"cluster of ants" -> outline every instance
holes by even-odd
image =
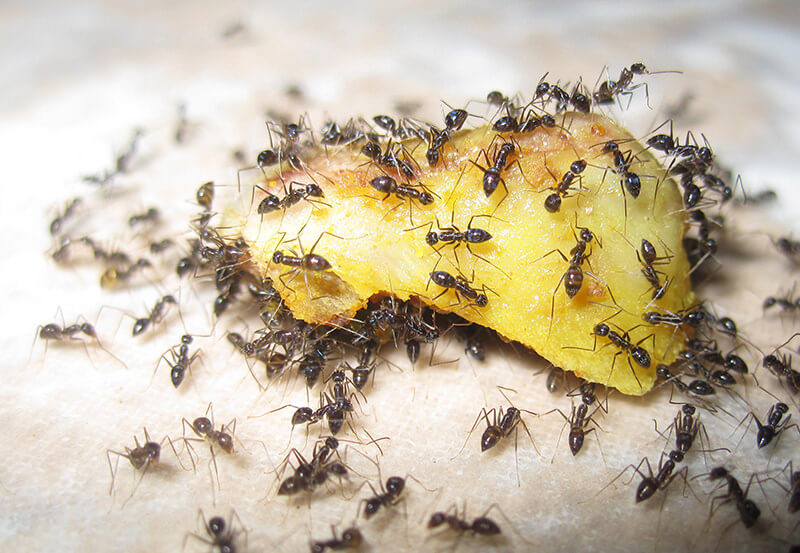
[[[419,301],[401,301],[390,295],[375,300],[345,325],[314,325],[295,318],[273,285],[253,271],[249,243],[214,225],[216,186],[210,181],[198,188],[194,198],[200,210],[191,221],[192,237],[182,246],[171,236],[148,236],[147,249],[152,256],[175,252],[174,273],[181,279],[214,283],[213,314],[219,319],[235,304],[246,310],[256,306],[262,327],[251,333],[227,331],[227,342],[244,357],[257,386],[296,373],[310,390],[320,386],[317,405],[286,405],[270,412],[292,407],[291,426],[326,425],[328,436],[319,436],[309,456],[293,448],[276,469],[278,496],[308,495],[355,474],[340,452],[340,442],[357,443],[336,437],[346,428],[358,437],[355,419],[389,347],[403,347],[412,365],[419,360],[421,346],[454,335],[464,342],[466,354],[482,363],[493,332],[453,315],[437,313]],[[674,364],[657,366],[660,384],[684,399],[668,431],[675,434],[675,445],[659,459],[655,475],[648,458],[627,468],[642,477],[635,494],[637,504],[666,489],[679,474],[688,483],[688,466],[675,471],[705,431],[697,410],[717,412],[714,396],[735,393],[752,374],[737,349],[751,346],[730,317],[719,317],[712,308],[701,303],[674,313],[655,308],[641,315],[645,325],[668,325],[687,338],[687,346]],[[437,167],[454,134],[471,118],[486,119],[463,109],[449,109],[441,125],[380,115],[369,121],[325,122],[318,140],[303,119],[268,123],[271,145],[256,156],[257,168],[279,165],[303,170],[307,157],[333,145],[356,144],[361,154],[384,172],[369,182],[377,192],[427,206],[438,197],[413,179],[419,168],[402,143],[410,137],[424,141],[428,165]],[[487,125],[499,136],[495,147],[470,162],[483,172],[482,187],[487,198],[506,185],[504,175],[521,153],[513,136],[559,125],[558,116],[570,110],[587,113],[631,96],[649,70],[639,62],[590,89],[580,82],[572,86],[542,80],[527,103],[493,90],[485,101],[496,110]],[[670,134],[654,134],[646,140],[647,148],[663,154],[668,174],[678,179],[687,216],[697,234],[684,240],[695,280],[718,252],[712,231],[722,231],[721,219],[705,212],[734,198],[728,172],[718,168],[709,144],[698,145],[690,134],[681,141]],[[481,409],[469,435],[483,422],[480,451],[492,449],[522,428],[534,443],[524,418],[559,413],[568,428],[568,445],[573,457],[581,452],[586,436],[598,429],[598,409],[608,414],[608,402],[597,399],[595,383],[582,382],[566,394],[581,399],[568,414],[559,408],[540,414],[513,406]],[[131,285],[134,275],[156,266],[156,261],[109,247],[88,235],[75,233],[83,201],[76,197],[51,220],[52,259],[61,266],[77,262],[81,249],[102,266],[100,284],[105,287]],[[183,437],[155,442],[145,430],[143,443],[107,452],[113,487],[120,458],[143,476],[159,460],[166,441],[181,465],[187,453],[192,468],[200,459],[192,444],[201,441],[209,445],[214,473],[218,475],[215,452],[235,453],[235,421],[217,428],[208,413],[191,421],[183,419]],[[764,448],[797,424],[789,424],[791,407],[800,389],[800,373],[791,367],[792,354],[781,354],[789,340],[761,359],[764,367],[776,377],[791,399],[775,403],[762,421],[752,410],[740,424],[757,424],[757,448]],[[731,503],[745,527],[755,526],[762,512],[749,495],[750,483],[779,482],[778,473],[753,474],[744,489],[726,466],[718,466],[700,477],[716,484],[710,512]],[[457,507],[431,514],[428,529],[444,528],[458,536],[496,536],[503,531],[487,512],[471,519]],[[569,257],[557,250],[568,266],[559,282],[570,300],[580,292],[595,233],[581,227]],[[635,202],[642,190],[633,149],[623,150],[621,140],[601,145],[625,195]],[[205,535],[186,534],[221,551],[235,552],[246,530],[237,516],[203,518]],[[198,336],[186,332],[162,356],[173,388],[182,388],[201,352],[191,350]],[[288,210],[302,201],[325,203],[323,186],[291,182],[282,197],[267,192],[255,209],[259,215]],[[409,475],[379,480],[360,508],[366,520],[401,503]],[[647,369],[653,364],[649,352],[626,332],[601,321],[591,329],[596,340],[601,337],[631,361]],[[478,288],[464,276],[433,268],[429,281],[478,308],[487,306],[486,287]],[[490,232],[471,226],[431,228],[424,239],[431,246],[469,246],[492,240]],[[659,256],[653,244],[644,239],[636,253],[655,302],[663,297],[669,283],[658,265],[669,262],[670,256]],[[46,324],[37,331],[41,341],[100,341],[92,323],[82,320],[70,325]],[[154,330],[180,302],[175,293],[163,294],[148,312],[132,318],[132,338]],[[270,261],[297,273],[326,271],[331,264],[312,249],[299,256],[276,249]],[[560,177],[543,203],[548,212],[558,212],[588,164],[580,158]],[[367,540],[355,524],[325,540],[311,541],[311,552],[357,548]],[[140,135],[138,131],[127,150],[117,158],[113,168],[84,180],[101,188],[113,187],[115,178],[129,171]],[[789,513],[800,509],[800,473],[787,464],[779,473],[788,473]],[[152,207],[128,217],[129,230],[158,225],[159,209]],[[766,298],[764,308],[798,309],[800,301],[789,296]],[[557,392],[569,377],[555,366],[547,376],[547,390]],[[782,237],[775,244],[784,255],[800,257],[800,245]]]

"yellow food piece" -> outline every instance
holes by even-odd
[[[555,365],[628,394],[641,395],[653,387],[657,363],[670,363],[685,343],[685,332],[675,327],[646,325],[641,316],[647,311],[677,312],[694,304],[689,277],[689,265],[681,243],[687,224],[680,191],[651,153],[617,125],[603,116],[569,113],[560,128],[540,128],[531,133],[496,133],[487,127],[459,131],[441,149],[441,161],[431,169],[425,158],[426,144],[416,139],[402,143],[416,172],[409,184],[424,188],[436,196],[431,206],[380,193],[369,184],[372,178],[387,173],[403,184],[396,170],[379,167],[359,152],[363,141],[305,157],[304,169],[294,169],[285,162],[240,191],[241,206],[226,211],[224,224],[242,235],[251,247],[251,257],[263,277],[269,277],[296,317],[310,322],[335,324],[347,321],[374,296],[392,294],[404,300],[414,296],[431,305],[497,331],[503,338],[524,344]],[[281,197],[291,181],[318,183],[325,196],[297,203],[288,209],[260,215],[256,209],[267,191]],[[465,232],[472,218],[471,226],[489,231],[492,239],[469,247],[426,243],[426,233],[453,226]],[[562,280],[583,227],[594,233],[581,266],[584,274],[581,290],[570,300]],[[485,291],[489,304],[483,307],[430,281],[434,269],[465,277],[477,291]],[[651,353],[650,368],[643,368],[606,337],[593,335],[593,328],[602,321]],[[514,140],[515,150],[502,174],[504,182],[488,199],[483,191],[483,168],[492,163],[501,144]],[[638,199],[624,192],[611,153],[602,151],[604,143],[614,140],[642,182]],[[650,241],[659,257],[654,266],[661,283],[670,280],[665,295],[656,301],[637,254],[643,239]],[[575,179],[558,212],[548,213],[543,204],[575,160],[584,159],[589,166]],[[273,252],[302,256],[312,250],[330,263],[332,268],[319,272],[272,263]]]

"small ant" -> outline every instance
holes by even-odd
[[[434,297],[432,301],[434,301],[446,293],[450,289],[454,290],[459,301],[455,304],[459,304],[461,295],[466,299],[470,300],[479,307],[485,307],[488,303],[488,299],[485,293],[477,290],[471,287],[471,282],[460,276],[454,276],[444,271],[438,270],[430,273],[430,281],[445,289],[440,294]]]
[[[100,277],[100,286],[104,288],[111,288],[121,283],[128,282],[135,273],[146,268],[152,267],[152,263],[147,258],[141,258],[136,261],[125,268],[118,268],[112,267],[105,270]]]
[[[203,417],[199,417],[190,422],[185,418],[182,419],[182,425],[184,434],[183,441],[190,449],[190,457],[194,466],[195,461],[192,455],[193,449],[189,442],[192,441],[206,441],[209,446],[212,458],[211,464],[217,477],[217,482],[219,486],[219,477],[214,446],[216,445],[226,453],[231,454],[234,452],[234,440],[236,425],[236,418],[224,425],[218,430],[214,429],[212,405],[210,403]],[[199,438],[185,437],[187,425]],[[210,412],[211,418],[207,418]]]
[[[658,257],[654,246],[647,239],[642,239],[641,248],[641,256],[637,250],[637,257],[642,265],[641,271],[645,278],[653,289],[653,299],[656,300],[663,298],[670,281],[668,277],[662,286],[655,266],[662,264],[668,264],[673,256]]]
[[[144,212],[139,214],[135,214],[131,216],[128,220],[128,224],[130,227],[134,227],[140,224],[145,223],[152,223],[157,221],[160,217],[160,213],[158,209],[154,207],[150,207]]]
[[[334,460],[332,456],[339,446],[339,442],[334,436],[330,436],[315,445],[311,461],[307,461],[298,450],[292,449],[282,464],[287,464],[292,454],[299,465],[294,470],[294,474],[282,481],[278,490],[278,495],[294,495],[301,491],[312,491],[324,483],[331,474],[340,477],[348,476],[348,469],[342,462]]]
[[[401,495],[405,487],[405,479],[398,476],[393,476],[386,479],[385,488],[381,482],[381,492],[378,492],[373,489],[374,496],[370,498],[362,500],[364,504],[364,516],[368,519],[377,513],[381,507],[385,507],[397,505],[401,499]]]
[[[332,527],[333,538],[329,540],[313,542],[311,546],[311,553],[323,553],[327,547],[333,550],[352,549],[360,547],[364,540],[363,536],[358,528],[354,527],[349,528],[343,531],[340,540],[336,535],[335,528]]]
[[[766,423],[762,424],[757,416],[754,412],[749,412],[745,419],[752,417],[755,421],[758,428],[756,439],[757,446],[760,450],[765,447],[784,431],[790,428],[797,428],[800,433],[800,427],[796,424],[787,426],[791,418],[791,414],[787,414],[789,408],[784,402],[778,402],[770,407],[766,419]]]
[[[169,294],[159,299],[154,306],[147,317],[140,318],[135,321],[132,332],[133,337],[142,333],[152,324],[156,324],[164,318],[168,304],[177,305],[177,301],[173,295]]]
[[[323,236],[331,233],[322,232],[312,246],[308,253],[305,253],[298,237],[298,243],[300,247],[301,256],[291,255],[287,255],[277,249],[272,256],[272,262],[276,264],[294,268],[286,274],[280,275],[281,283],[287,288],[291,289],[288,285],[297,275],[297,274],[302,271],[309,297],[311,296],[308,278],[308,272],[321,273],[332,268],[331,264],[321,255],[313,253],[316,247]],[[287,283],[284,278],[289,274],[292,274]]]
[[[215,191],[214,183],[212,180],[201,185],[196,192],[196,202],[207,211],[210,210],[213,202]]]
[[[161,356],[171,368],[170,377],[172,384],[177,389],[183,381],[186,370],[190,368],[192,364],[201,352],[197,351],[190,357],[188,352],[189,346],[193,341],[193,337],[188,334],[184,334],[181,338],[181,345],[171,347],[168,351],[172,358],[171,362],[165,358],[166,353]]]
[[[568,444],[572,455],[576,456],[582,448],[586,435],[595,430],[595,428],[587,428],[588,424],[593,421],[596,426],[597,424],[593,419],[594,414],[603,407],[599,404],[592,414],[588,414],[588,406],[584,401],[577,406],[577,409],[573,403],[570,416],[568,418],[559,408],[544,414],[546,415],[553,412],[558,412],[569,426]]]
[[[585,169],[587,165],[585,160],[579,159],[572,163],[569,170],[565,172],[560,182],[558,180],[548,168],[548,170],[555,181],[558,182],[554,192],[546,197],[544,201],[544,207],[549,213],[554,213],[560,210],[562,199],[567,197],[574,179],[580,175]]]
[[[222,516],[216,516],[212,517],[206,521],[201,510],[199,515],[203,520],[203,525],[208,537],[208,538],[192,533],[188,533],[184,540],[184,548],[189,537],[193,537],[198,540],[209,545],[213,548],[218,549],[220,553],[236,553],[237,548],[234,542],[239,534],[245,534],[245,542],[246,544],[247,532],[238,516],[233,510],[230,516],[231,523],[230,527]],[[243,528],[240,530],[235,530],[232,525],[236,519]]]
[[[466,505],[460,514],[457,505],[453,505],[445,511],[438,511],[433,513],[430,517],[427,524],[428,529],[435,529],[443,526],[460,534],[456,542],[456,546],[466,532],[470,532],[474,535],[487,536],[496,536],[501,534],[501,528],[496,522],[487,516],[492,509],[497,509],[502,515],[502,512],[497,504],[493,504],[482,515],[475,518],[470,522],[466,517]]]
[[[735,477],[731,475],[727,469],[723,467],[716,467],[707,475],[709,480],[716,480],[725,479],[727,486],[727,491],[720,495],[713,497],[711,503],[711,514],[713,515],[715,501],[722,500],[718,506],[733,501],[735,504],[741,520],[747,529],[755,525],[760,515],[760,510],[754,502],[747,498],[750,482],[744,492]]]
[[[784,354],[780,358],[774,352],[764,357],[762,361],[763,366],[772,372],[780,381],[785,383],[791,394],[797,394],[800,390],[800,372],[792,368],[792,356]],[[774,350],[776,352],[787,344],[795,337],[800,335],[800,333],[795,333],[785,342]]]
[[[65,222],[74,215],[74,213],[83,202],[83,201],[79,196],[69,201],[62,212],[58,214],[51,222],[49,228],[50,234],[54,236],[60,233]]]
[[[672,384],[681,392],[697,396],[702,396],[712,395],[717,392],[710,383],[700,379],[694,380],[688,384],[679,379],[677,375],[672,374],[668,366],[663,364],[658,364],[656,370],[656,374],[667,382]]]
[[[516,152],[517,148],[512,140],[511,142],[503,142],[500,146],[496,148],[494,156],[491,162],[486,150],[480,150],[486,162],[487,167],[483,167],[475,161],[469,161],[484,173],[482,183],[484,192],[487,198],[492,195],[499,185],[502,185],[508,196],[508,190],[502,174],[510,165],[508,158]]]
[[[139,483],[152,464],[155,465],[160,461],[160,457],[163,441],[168,441],[180,464],[183,466],[171,439],[167,435],[160,443],[152,440],[146,428],[144,428],[144,443],[140,444],[137,437],[134,436],[135,447],[131,448],[125,447],[125,453],[109,449],[107,451],[107,458],[112,478],[109,490],[109,496],[113,491],[117,469],[115,465],[112,465],[111,456],[113,454],[119,458],[123,458],[128,460],[134,469],[141,472]],[[131,498],[136,489],[134,487]],[[136,485],[138,488],[138,481]]]
[[[369,184],[379,192],[386,194],[382,201],[394,194],[399,198],[407,198],[418,201],[422,205],[429,205],[433,203],[434,199],[433,195],[426,191],[410,185],[397,184],[395,179],[386,175],[382,175],[372,179]]]
[[[151,242],[148,247],[151,254],[155,255],[162,253],[174,245],[174,241],[170,238],[166,238],[159,241]]]

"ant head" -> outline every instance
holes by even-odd
[[[405,478],[394,476],[387,479],[386,484],[386,491],[393,496],[399,496],[402,492],[404,488],[405,484]]]
[[[209,418],[205,417],[199,417],[193,421],[192,425],[196,431],[200,434],[204,435],[213,430],[213,426]]]
[[[222,517],[216,516],[209,519],[208,524],[208,528],[212,535],[216,536],[220,536],[224,532],[226,528],[226,522]]]
[[[445,513],[441,512],[435,512],[430,518],[427,524],[427,528],[435,528],[441,525],[445,522],[446,518]]]

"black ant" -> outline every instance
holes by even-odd
[[[588,228],[578,227],[580,230],[580,234],[576,244],[570,251],[571,259],[569,259],[559,250],[552,250],[539,258],[539,260],[553,253],[559,253],[564,261],[568,262],[568,269],[561,277],[554,291],[554,295],[563,281],[566,294],[571,299],[575,297],[581,289],[584,275],[582,268],[583,263],[588,261],[592,251],[587,253],[587,246],[595,239],[595,235]],[[551,320],[553,314],[551,305]]]
[[[466,506],[464,506],[463,512],[459,513],[458,505],[453,505],[445,511],[438,511],[433,513],[428,520],[427,529],[435,529],[443,526],[451,530],[459,533],[456,543],[457,544],[466,532],[470,532],[474,535],[487,536],[485,537],[497,536],[502,533],[500,526],[493,520],[487,516],[492,509],[496,509],[505,517],[497,504],[493,504],[481,515],[470,521],[466,518]]]
[[[351,372],[351,378],[354,385],[358,390],[362,390],[366,384],[371,374],[373,374],[376,366],[375,355],[377,344],[372,341],[368,341],[362,345],[358,363],[355,367],[351,367],[347,366]]]
[[[570,165],[570,169],[564,173],[560,182],[548,169],[554,180],[558,183],[554,192],[546,197],[544,203],[545,208],[549,213],[554,213],[560,210],[562,199],[567,197],[573,182],[575,178],[579,176],[585,169],[587,165],[585,160],[580,159],[575,161]]]
[[[423,206],[433,204],[434,198],[432,194],[420,188],[410,185],[398,184],[394,178],[384,175],[373,178],[369,184],[379,192],[386,194],[382,200],[384,200],[393,194],[400,198],[406,198],[418,201]]]
[[[49,228],[50,234],[54,236],[60,233],[65,222],[74,215],[75,212],[83,202],[82,198],[76,197],[69,201],[62,212],[58,214],[51,222]]]
[[[470,217],[466,230],[462,231],[454,224],[452,216],[450,226],[446,227],[442,227],[437,218],[437,230],[433,230],[433,222],[429,222],[419,226],[407,230],[413,230],[427,226],[429,229],[425,237],[426,243],[430,246],[441,256],[441,251],[444,247],[449,245],[453,247],[456,264],[458,264],[458,260],[457,251],[459,246],[463,244],[472,255],[494,266],[490,261],[473,251],[471,245],[484,243],[492,239],[492,235],[486,230],[472,227],[473,220],[478,217],[483,217],[486,215],[474,215]],[[435,247],[441,243],[441,246]]]
[[[166,353],[160,357],[165,360],[171,369],[170,378],[173,385],[176,389],[180,386],[184,379],[186,370],[188,370],[199,355],[199,350],[189,357],[189,346],[193,341],[193,337],[188,334],[183,334],[180,345],[174,346],[167,351],[171,355],[172,361],[166,359]]]
[[[479,307],[485,307],[488,303],[488,299],[486,295],[483,291],[480,292],[471,286],[471,282],[460,276],[454,276],[444,271],[438,270],[430,273],[430,281],[445,289],[440,294],[434,297],[432,301],[434,301],[443,295],[450,289],[454,290],[459,304],[462,297],[469,300]]]
[[[288,209],[303,200],[307,200],[313,203],[317,203],[308,198],[323,198],[324,194],[321,188],[316,183],[302,183],[295,181],[291,181],[283,198],[267,192],[265,197],[259,204],[257,208],[257,214],[263,215],[279,209]]]
[[[671,260],[673,256],[657,256],[655,248],[648,240],[642,238],[641,247],[641,257],[638,250],[637,257],[642,265],[641,271],[645,278],[653,289],[653,299],[657,300],[663,297],[669,284],[669,278],[666,279],[662,286],[659,277],[659,272],[654,267],[663,264],[668,264]]]
[[[774,352],[764,357],[762,361],[763,366],[772,372],[780,381],[785,383],[791,394],[797,394],[800,390],[800,372],[792,368],[792,357],[789,355],[783,355],[779,358]],[[800,333],[795,333],[783,344],[774,350],[776,352],[787,344]]]
[[[364,516],[368,519],[377,513],[381,507],[385,507],[397,505],[401,499],[401,495],[405,487],[405,479],[398,476],[393,476],[387,479],[384,487],[380,482],[381,490],[379,493],[372,487],[374,495],[373,497],[362,500],[364,504]]]
[[[236,513],[233,510],[230,516],[231,523],[229,527],[224,517],[216,516],[210,518],[206,521],[201,511],[198,515],[202,518],[204,528],[208,536],[208,538],[192,533],[188,533],[184,539],[184,548],[189,537],[193,537],[198,540],[209,545],[214,549],[218,549],[220,553],[236,553],[237,549],[235,541],[239,534],[244,534],[246,544],[247,531]],[[243,528],[239,530],[235,530],[232,525],[236,519]]]
[[[734,501],[741,520],[747,529],[755,525],[760,515],[760,510],[754,502],[747,498],[750,482],[744,491],[735,477],[731,475],[727,469],[723,467],[716,467],[707,475],[709,480],[716,480],[725,479],[727,486],[727,491],[720,495],[715,496],[711,502],[711,514],[713,515],[715,501],[722,500],[717,506]]]
[[[131,335],[136,336],[142,333],[152,324],[156,324],[162,320],[166,314],[167,304],[177,305],[177,301],[173,295],[169,294],[159,299],[154,306],[147,317],[140,318],[135,321]]]
[[[333,455],[337,450],[340,441],[331,436],[315,445],[311,461],[307,461],[300,452],[295,449],[291,450],[282,464],[288,463],[291,455],[293,455],[298,464],[293,474],[281,482],[278,491],[278,495],[294,495],[302,491],[312,491],[326,482],[330,475],[334,475],[340,478],[348,475],[348,468],[341,462],[333,459]]]
[[[301,256],[291,255],[287,255],[277,249],[272,256],[272,262],[276,264],[294,268],[293,270],[288,273],[280,275],[280,279],[283,285],[291,290],[288,285],[297,275],[297,274],[302,271],[309,297],[311,296],[308,278],[308,272],[321,273],[331,268],[331,264],[321,255],[313,253],[316,247],[323,236],[330,233],[326,232],[322,232],[312,246],[308,253],[305,253],[298,237],[298,242],[300,249]],[[292,274],[287,283],[283,278],[288,274]]]
[[[502,185],[508,196],[508,189],[501,173],[510,166],[509,157],[517,152],[518,146],[512,141],[504,142],[497,148],[491,161],[485,149],[480,151],[486,161],[487,167],[483,167],[475,161],[470,160],[470,162],[482,171],[484,175],[482,181],[483,189],[487,198],[492,195],[499,185]]]
[[[576,456],[582,448],[586,436],[596,428],[586,428],[591,421],[597,426],[597,422],[593,420],[594,414],[603,407],[600,405],[590,414],[588,414],[589,407],[586,402],[582,402],[576,407],[573,404],[569,418],[560,409],[556,409],[544,414],[546,415],[553,412],[558,412],[569,426],[568,444],[572,455]]]
[[[333,550],[352,549],[360,547],[364,540],[363,536],[359,529],[355,527],[351,527],[343,531],[341,535],[341,539],[336,536],[335,528],[332,527],[333,538],[329,540],[313,542],[311,546],[311,553],[323,553],[327,547]]]
[[[553,366],[549,369],[546,381],[546,387],[549,393],[554,393],[558,391],[563,383],[566,382],[566,372],[560,367]]]
[[[471,522],[458,515],[458,511],[456,507],[453,515],[448,512],[436,512],[432,514],[426,526],[430,529],[436,528],[445,524],[451,529],[460,532],[470,531],[477,535],[489,536],[501,534],[501,530],[498,524],[485,516],[477,517]]]
[[[764,301],[762,307],[765,311],[777,305],[783,309],[783,311],[795,311],[800,310],[800,297],[792,298],[794,294],[794,286],[792,291],[783,296],[779,297],[769,296]]]
[[[597,337],[607,337],[609,341],[619,349],[614,355],[612,363],[612,368],[609,374],[609,381],[613,373],[614,365],[618,356],[623,353],[627,355],[629,365],[636,381],[641,386],[640,382],[637,375],[630,362],[631,358],[642,368],[649,369],[651,365],[651,356],[640,344],[653,335],[646,336],[634,345],[629,335],[630,331],[626,331],[621,334],[612,329],[605,323],[602,322],[595,325],[592,331],[595,341],[592,349],[587,351],[595,351],[596,345]],[[585,349],[579,348],[567,347],[570,349]]]
[[[160,461],[163,441],[168,441],[181,466],[183,466],[171,439],[167,435],[160,443],[152,440],[146,428],[144,428],[144,443],[140,444],[137,437],[134,436],[135,447],[131,448],[125,447],[125,453],[109,449],[107,451],[107,458],[112,478],[109,490],[110,495],[113,491],[117,469],[117,465],[113,465],[111,459],[111,454],[116,455],[118,459],[121,458],[127,459],[136,471],[141,471],[139,483],[152,464],[155,465]],[[136,489],[135,487],[130,497],[132,497]],[[138,481],[136,485],[138,488]]]
[[[151,242],[148,247],[151,254],[156,255],[162,253],[173,246],[174,246],[174,241],[169,238],[165,238],[158,241]]]
[[[137,214],[130,216],[128,220],[128,224],[130,227],[134,227],[143,223],[153,223],[159,220],[160,216],[160,213],[158,209],[154,207],[149,207],[145,212]]]
[[[194,466],[195,461],[192,455],[193,449],[189,442],[192,441],[204,441],[208,443],[212,458],[211,466],[213,466],[219,486],[219,477],[214,446],[218,446],[221,450],[228,454],[234,453],[234,440],[236,424],[236,418],[224,425],[218,431],[214,427],[212,406],[210,403],[204,416],[196,418],[191,423],[185,418],[182,419],[183,430],[184,434],[183,441],[190,449],[190,457]],[[187,425],[199,438],[185,437]]]
[[[130,171],[130,163],[137,150],[139,140],[143,134],[141,130],[136,129],[133,136],[129,142],[127,149],[116,157],[113,169],[107,169],[99,174],[89,175],[82,177],[83,182],[101,187],[104,187],[112,182],[116,176]]]
[[[778,402],[770,407],[767,415],[765,424],[763,425],[755,413],[751,412],[745,417],[745,420],[751,417],[754,419],[758,428],[756,439],[757,447],[761,449],[765,447],[784,431],[790,428],[797,428],[800,433],[800,427],[796,424],[788,425],[791,418],[791,414],[787,414],[789,408],[784,402]]]
[[[121,283],[126,283],[138,272],[146,268],[152,267],[152,263],[147,258],[141,258],[124,268],[110,267],[101,274],[100,281],[100,286],[104,288],[111,288]]]
[[[658,364],[656,370],[656,374],[667,382],[672,384],[681,392],[696,396],[701,396],[714,395],[716,391],[713,386],[706,381],[700,379],[694,380],[688,384],[684,382],[676,375],[672,374],[668,366],[663,364]]]

